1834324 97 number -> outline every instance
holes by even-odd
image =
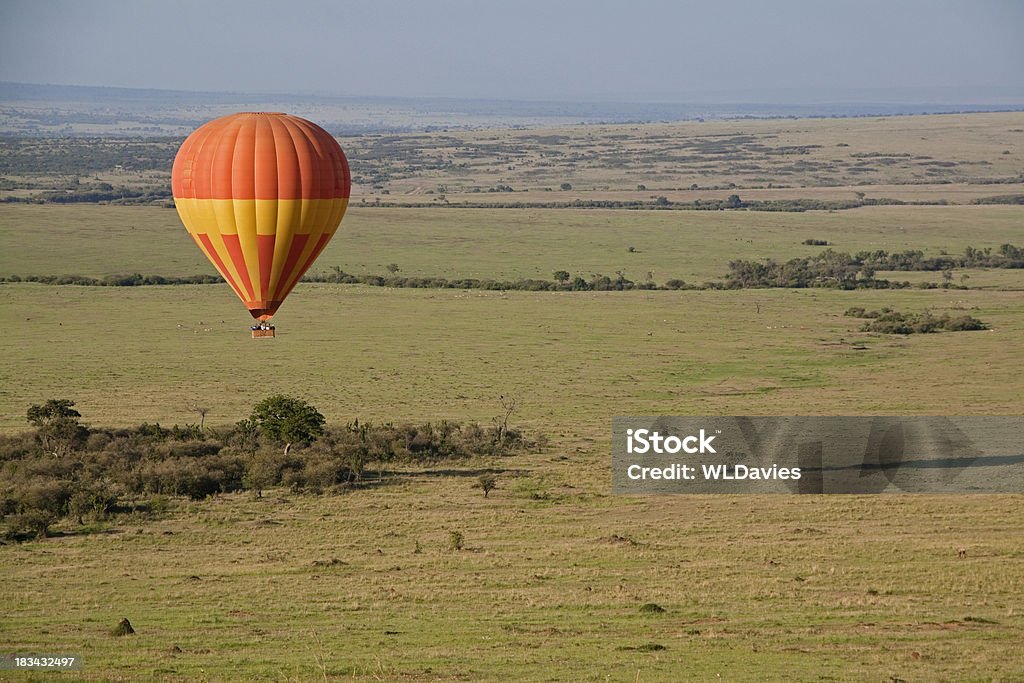
[[[0,670],[73,670],[82,668],[82,659],[79,655],[54,654],[0,654]]]

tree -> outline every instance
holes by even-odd
[[[572,186],[571,184],[567,182],[563,182],[560,186],[560,190],[567,191],[572,190]]]
[[[555,280],[561,283],[567,282],[570,277],[570,272],[563,270],[554,271],[553,276]]]
[[[478,477],[476,487],[482,489],[484,494],[484,497],[487,498],[490,491],[496,488],[496,477],[491,474],[483,474]]]
[[[397,263],[389,263],[386,268],[390,273],[394,274],[400,271],[400,269]]]
[[[48,399],[44,405],[33,404],[27,411],[27,421],[35,427],[42,427],[57,419],[71,418],[76,420],[81,417],[81,414],[73,408],[76,402],[66,399]]]
[[[84,444],[88,436],[88,429],[78,422],[81,415],[74,407],[75,402],[67,399],[51,399],[42,405],[34,404],[27,411],[27,421],[37,428],[37,437],[43,449],[55,456],[67,455],[76,448]]]
[[[731,209],[740,208],[742,203],[740,197],[736,194],[732,194],[726,199],[725,204],[726,207]]]
[[[201,421],[199,428],[201,432],[204,431],[205,417],[211,408],[195,404],[189,406],[190,411],[200,415]]]
[[[264,436],[276,442],[285,444],[285,453],[287,453],[293,443],[310,442],[323,433],[326,420],[317,409],[305,401],[300,399],[279,394],[268,397],[256,405],[250,418]]]
[[[495,425],[495,443],[499,445],[504,445],[509,433],[508,421],[519,405],[517,401],[514,397],[507,397],[503,395],[498,398],[502,408],[502,414],[491,419]]]

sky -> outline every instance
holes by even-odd
[[[820,92],[834,100],[863,89],[1024,88],[1024,0],[773,0],[769,1],[565,0],[363,0],[359,2],[318,0],[0,0],[0,81],[212,91],[415,97],[451,97],[541,100],[597,100],[629,98],[657,101],[682,101],[724,91],[738,102],[772,91],[798,100]]]

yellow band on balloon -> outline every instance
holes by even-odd
[[[176,207],[183,223],[215,266],[232,286],[243,301],[282,299],[309,267],[315,247],[334,234],[348,206],[348,198],[322,199],[207,199],[175,198]]]

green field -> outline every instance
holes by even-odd
[[[620,498],[607,495],[606,454],[596,451],[483,464],[510,470],[499,474],[499,488],[487,500],[470,487],[472,463],[452,474],[416,473],[384,486],[337,497],[273,495],[256,501],[238,494],[182,507],[167,520],[125,519],[107,532],[1,548],[6,610],[0,638],[8,648],[80,653],[86,658],[82,678],[97,680],[541,680],[890,680],[1018,680],[1022,669],[1018,645],[1024,628],[1020,497],[824,497],[745,496]],[[109,629],[127,615],[138,632],[130,638],[111,638]],[[448,550],[450,530],[464,533],[466,549]],[[643,615],[638,608],[652,601],[667,610],[664,614]],[[663,646],[662,651],[628,651],[651,644]]]
[[[387,274],[386,265],[396,263],[405,275],[507,279],[551,277],[554,270],[611,275],[622,269],[632,279],[643,280],[649,271],[659,283],[675,277],[698,283],[724,276],[730,260],[761,258],[785,259],[819,253],[823,248],[800,244],[805,239],[826,239],[838,251],[919,249],[932,256],[942,253],[961,254],[966,246],[997,248],[1001,243],[1024,243],[1020,206],[881,206],[834,212],[670,211],[599,210],[350,208],[338,233],[315,264],[312,272],[328,272],[333,265],[355,274]],[[96,277],[137,272],[169,276],[216,273],[188,237],[174,210],[154,207],[27,205],[0,205],[0,276],[74,274]]]
[[[513,425],[551,441],[541,452],[401,470],[342,495],[296,494],[286,489],[172,502],[167,513],[128,513],[83,528],[65,519],[48,539],[0,546],[0,650],[75,653],[85,657],[85,680],[840,680],[1022,680],[1024,556],[1020,527],[1024,496],[611,496],[609,459],[611,417],[624,414],[749,415],[1021,414],[1024,409],[1024,270],[954,272],[970,289],[544,292],[390,288],[303,283],[276,317],[277,340],[249,340],[249,316],[227,286],[95,287],[0,283],[0,433],[22,430],[27,406],[52,398],[73,398],[87,423],[102,427],[197,422],[192,404],[210,406],[206,425],[234,424],[265,396],[281,391],[308,399],[331,421],[489,421],[500,412],[499,395],[518,399]],[[393,262],[407,275],[491,278],[551,277],[553,270],[703,282],[721,277],[732,260],[817,254],[804,238],[828,239],[838,251],[920,249],[930,256],[1024,241],[1024,207],[959,205],[879,207],[804,213],[354,207],[315,269],[381,274]],[[1,204],[0,275],[213,274],[168,208]],[[861,332],[861,320],[842,315],[851,306],[973,315],[989,324],[989,331],[895,336]],[[871,122],[804,122],[800,140],[868,142]],[[966,136],[948,145],[962,159],[982,158],[1002,141]],[[482,471],[496,471],[499,486],[486,500],[473,484]],[[941,282],[941,273],[888,273],[893,279]],[[912,140],[908,116],[881,141]],[[130,639],[108,635],[122,616],[138,630]],[[450,549],[451,531],[464,534],[465,549]],[[660,615],[639,612],[650,601],[667,610]],[[797,123],[759,123],[761,133]]]
[[[499,394],[515,395],[523,405],[517,419],[548,432],[606,440],[612,414],[883,414],[959,412],[1009,414],[1020,411],[1024,376],[1006,370],[1019,365],[1024,324],[1024,301],[1019,292],[961,291],[840,292],[775,290],[743,291],[544,293],[393,289],[309,284],[296,291],[279,317],[279,338],[267,343],[251,342],[241,307],[226,286],[111,288],[6,284],[4,379],[0,399],[6,430],[24,426],[24,408],[53,396],[74,397],[87,419],[101,425],[130,425],[144,421],[182,424],[196,420],[187,407],[199,400],[213,407],[208,419],[223,424],[241,419],[262,396],[281,391],[306,397],[331,419],[488,419],[497,412]],[[841,315],[851,305],[878,309],[886,304],[902,310],[968,311],[992,325],[988,332],[893,337],[858,332],[861,321]]]

